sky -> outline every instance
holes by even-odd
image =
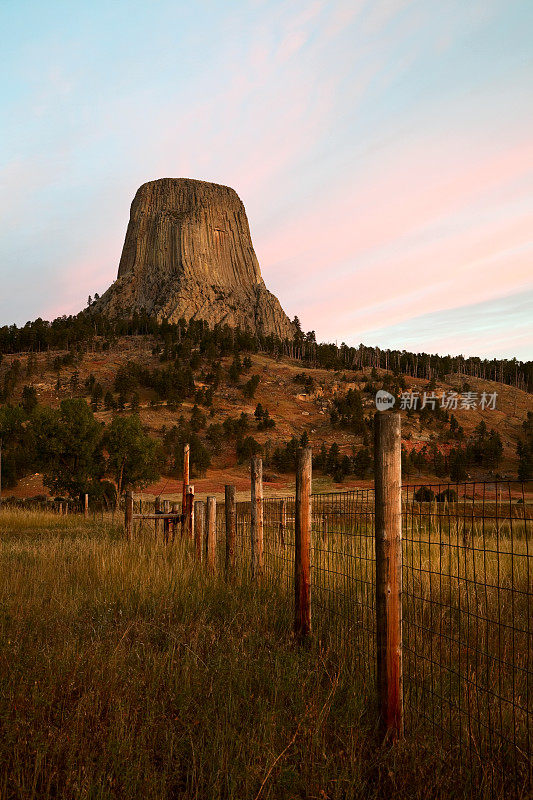
[[[132,198],[141,183],[161,177],[191,177],[232,186],[244,202],[263,277],[291,318],[297,314],[304,330],[316,330],[317,339],[430,352],[530,359],[533,355],[533,4],[530,0],[154,0],[0,0],[0,325],[78,312],[95,292],[101,293],[115,280]]]

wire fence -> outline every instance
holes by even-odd
[[[402,491],[403,667],[405,734],[417,734],[464,767],[482,769],[485,782],[512,795],[533,786],[531,752],[533,729],[533,586],[532,509],[522,483],[504,482],[404,486]],[[375,692],[376,660],[375,549],[374,490],[364,489],[312,495],[312,539],[311,550],[312,620],[314,635],[328,644],[337,643],[349,649],[369,693]],[[263,580],[288,593],[287,626],[291,624],[295,539],[295,497],[263,500]],[[249,574],[251,530],[250,502],[236,503],[237,552],[242,574]],[[219,558],[224,549],[224,504],[218,511]]]
[[[478,762],[487,771],[486,780],[509,783],[509,787],[531,786],[533,655],[531,617],[533,609],[531,527],[531,507],[527,503],[523,484],[474,483],[451,485],[404,487],[402,507],[403,551],[403,636],[404,704],[407,730],[421,728],[439,740],[445,751],[453,751],[458,760],[468,765]]]
[[[405,733],[466,770],[481,771],[484,784],[493,795],[526,796],[533,787],[531,748],[533,737],[533,607],[532,486],[507,481],[403,486],[401,498],[402,536],[401,542],[402,608],[403,709]],[[377,689],[376,534],[375,497],[373,488],[312,495],[310,560],[313,634],[325,646],[351,658],[366,699],[374,710]],[[262,500],[262,556],[261,581],[287,598],[282,624],[291,629],[294,611],[296,498],[292,496]],[[252,556],[257,557],[257,531],[253,543],[251,501],[235,503],[236,540],[235,544],[236,572],[244,581],[253,581]],[[224,503],[217,503],[215,561],[220,569],[226,562],[226,523]],[[152,504],[136,501],[134,511],[148,513],[148,529],[153,530]],[[207,527],[203,537],[204,560],[207,553]],[[155,523],[156,534],[163,525]]]

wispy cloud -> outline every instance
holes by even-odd
[[[522,291],[482,303],[461,306],[447,310],[420,315],[402,323],[366,332],[378,346],[395,347],[420,351],[493,357],[497,354],[502,357],[525,359],[530,358],[531,312],[533,305],[533,283]]]

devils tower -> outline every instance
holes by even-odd
[[[228,187],[198,180],[178,178],[164,178],[143,184],[137,192],[131,206],[130,217],[116,280],[97,303],[97,309],[116,318],[142,309],[161,320],[176,322],[181,318],[205,320],[211,325],[226,323],[233,327],[247,328],[255,332],[293,338],[294,328],[277,299],[265,286],[251,239],[248,221],[243,204],[235,191]]]

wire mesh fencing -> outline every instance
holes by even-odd
[[[311,560],[313,625],[316,632],[324,641],[349,640],[352,657],[356,662],[359,675],[372,685],[375,678],[375,572],[374,521],[374,490],[365,489],[325,494],[312,495],[313,518]]]
[[[513,797],[532,789],[531,745],[533,740],[533,567],[531,486],[511,481],[404,486],[401,493],[402,629],[398,633],[403,663],[403,709],[405,733],[470,770],[481,770],[485,786]],[[379,690],[376,679],[378,614],[376,596],[376,497],[373,489],[358,489],[325,494],[312,494],[310,561],[312,624],[314,636],[327,648],[350,658],[362,683],[362,692],[369,703]],[[291,629],[295,605],[296,497],[263,499],[256,520],[261,529],[261,569],[254,577],[253,562],[256,567],[258,532],[253,530],[251,501],[235,503],[235,575],[253,585],[255,578],[282,598],[282,626]],[[213,560],[220,571],[228,566],[225,504],[217,503],[215,524],[203,531],[203,558],[210,567],[208,538],[216,536]],[[151,511],[151,505],[143,504],[142,512]]]
[[[407,730],[421,729],[440,741],[444,751],[453,751],[458,760],[467,764],[480,763],[487,771],[487,781],[508,782],[510,786],[531,785],[533,657],[531,616],[533,610],[531,528],[531,507],[527,504],[523,485],[508,482],[404,487],[402,503],[403,553],[403,637],[404,705]]]
[[[517,787],[532,787],[531,745],[533,736],[533,589],[532,507],[522,483],[472,483],[404,486],[402,491],[403,671],[405,734],[420,733],[422,741],[430,742],[468,768],[479,767],[485,774],[484,780],[509,790],[511,796]],[[314,635],[329,646],[348,648],[370,693],[375,687],[376,665],[375,536],[375,497],[372,488],[312,495],[312,541],[311,548],[312,622]],[[262,581],[287,594],[287,626],[291,624],[294,585],[295,497],[263,500],[263,552]],[[239,572],[246,579],[251,578],[251,511],[249,501],[236,503],[236,555]],[[221,503],[218,515],[219,564],[223,564],[225,532],[224,507]]]

